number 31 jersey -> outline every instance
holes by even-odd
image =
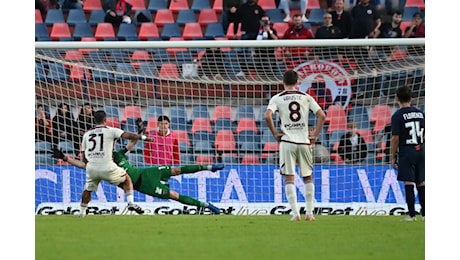
[[[85,158],[89,161],[87,163],[100,164],[112,163],[112,156],[114,141],[119,138],[120,138],[124,131],[120,129],[106,126],[96,126],[84,134],[82,144],[82,148],[85,154]]]
[[[310,142],[308,138],[308,118],[310,109],[315,114],[320,108],[316,101],[309,95],[303,92],[295,90],[286,90],[272,97],[267,108],[273,111],[273,113],[278,112],[281,123],[280,129],[284,134],[281,140],[299,144],[309,144]]]
[[[414,107],[403,107],[398,110],[393,114],[391,122],[392,128],[392,134],[399,136],[399,146],[419,146],[424,144],[425,131],[425,114],[418,109]]]

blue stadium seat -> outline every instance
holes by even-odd
[[[174,24],[164,24],[163,29],[160,36],[162,40],[168,40],[173,37],[182,37],[179,26],[177,23],[172,23]]]
[[[181,68],[183,63],[192,63],[193,61],[193,56],[191,52],[187,51],[179,51],[175,53],[175,56],[178,67]]]
[[[417,6],[408,6],[403,9],[402,20],[400,21],[410,21],[412,20],[412,16],[416,13],[420,13],[420,8]]]
[[[118,81],[135,81],[136,78],[134,70],[131,64],[129,63],[118,63],[116,64],[115,75],[115,80]]]
[[[68,76],[67,75],[65,66],[61,63],[49,63],[49,70],[47,76],[47,81],[50,82],[62,82],[66,81]]]
[[[329,148],[331,151],[335,143],[340,142],[341,137],[345,134],[346,134],[346,130],[334,130],[329,134],[328,143]],[[327,147],[326,145],[325,147]]]
[[[137,41],[139,40],[138,37],[136,30],[136,25],[132,23],[130,24],[129,24],[124,23],[120,24],[117,34],[117,39],[120,41]]]
[[[152,19],[150,11],[146,9],[142,9],[144,10],[136,10],[134,16],[133,23],[137,26],[141,26],[141,24],[146,21],[142,22],[138,20],[138,15],[141,14],[142,14],[149,20],[145,22],[149,22],[150,24],[152,21]]]
[[[127,132],[137,133],[138,131],[137,123],[136,122],[137,118],[129,117],[127,119],[126,117],[126,122],[122,124],[122,129]],[[140,142],[141,141],[138,141],[138,145]]]
[[[216,38],[220,37],[224,38],[226,36],[221,23],[208,23],[204,35],[204,37],[208,40],[213,40]]]
[[[103,10],[92,10],[90,16],[88,20],[88,22],[90,25],[95,27],[96,26],[100,23],[104,23],[105,13]]]
[[[170,109],[170,117],[169,117],[171,122],[170,125],[171,130],[189,130],[188,124],[188,120],[186,111],[185,106],[172,106]]]
[[[198,131],[193,134],[192,139],[192,143],[194,152],[199,153],[203,153],[210,152],[214,150],[213,146],[215,139],[215,135],[213,134],[209,134],[209,132],[205,131]]]
[[[92,74],[92,78],[94,81],[101,82],[109,82],[114,80],[114,76],[112,72],[108,72],[111,71],[112,71],[112,67],[107,63],[96,63],[94,64],[95,70],[94,68]]]
[[[215,121],[213,129],[213,132],[216,133],[220,130],[233,130],[232,122],[230,118],[217,118]]]
[[[51,41],[51,39],[48,32],[46,25],[42,23],[35,23],[35,41]]]
[[[247,130],[243,131],[238,135],[236,135],[236,139],[237,145],[238,147],[241,152],[256,152],[260,151],[260,138],[254,131],[250,131]]]
[[[156,71],[156,70],[153,64],[145,63],[141,63],[143,64],[140,64],[138,69],[137,72],[138,78],[140,82],[153,82],[153,76]]]
[[[64,154],[72,156],[75,156],[75,147],[73,142],[67,141],[59,141],[57,147],[58,149],[63,151]]]
[[[371,129],[370,126],[370,121],[369,116],[367,110],[365,106],[357,105],[353,105],[350,109],[347,116],[347,121],[353,121],[357,123],[358,127],[358,129]]]
[[[167,3],[166,3],[167,1],[150,0],[148,5],[147,10],[148,10],[152,13],[156,13],[158,9],[168,9]]]
[[[222,154],[220,157],[221,163],[228,164],[238,164],[238,160],[235,154]]]
[[[66,21],[69,26],[74,26],[79,23],[87,23],[86,16],[83,10],[84,9],[70,9],[68,15],[68,16]]]
[[[193,10],[187,9],[189,10],[179,10],[177,17],[176,22],[179,26],[185,26],[185,24],[189,23],[193,23],[197,22],[195,16],[195,14]]]
[[[194,11],[195,13],[199,13],[202,9],[211,9],[210,1],[208,0],[193,0],[193,4],[192,2],[190,9]]]
[[[323,15],[324,15],[326,11],[322,8],[314,8],[310,10],[310,13],[308,18],[310,23],[313,25],[319,25],[323,24]]]
[[[163,63],[167,63],[171,62],[169,53],[164,48],[154,49],[153,60],[153,62],[157,70],[160,71],[161,67]]]
[[[76,23],[74,26],[74,30],[72,36],[73,37],[75,41],[82,41],[80,40],[84,37],[92,37],[94,36],[90,26],[88,22],[87,24],[86,22],[84,23]]]
[[[137,167],[141,167],[146,165],[145,159],[143,154],[138,152],[134,153],[130,152],[127,157],[128,157],[128,162],[133,166]]]
[[[90,50],[87,55],[86,60],[89,63],[102,63],[106,61],[107,61],[106,54],[106,52],[102,50]]]
[[[120,49],[110,49],[106,51],[106,55],[108,55],[108,61],[112,63],[130,63],[130,61],[128,57],[127,51]]]
[[[35,142],[35,153],[51,153],[52,151],[52,146],[50,142],[44,141],[39,141]]]
[[[112,117],[120,119],[120,115],[119,110],[117,106],[104,106],[103,109],[103,111],[105,111],[107,115],[107,117]]]
[[[159,106],[151,105],[147,107],[146,113],[144,118],[147,119],[151,117],[155,117],[156,118],[161,115],[163,115],[163,110],[162,106]]]
[[[192,123],[195,118],[204,118],[211,119],[210,116],[209,110],[207,105],[196,105],[192,107],[192,113],[189,122]]]
[[[283,18],[282,9],[277,8],[275,9],[269,9],[265,10],[265,15],[268,15],[272,24],[278,22],[283,22]]]
[[[61,9],[49,9],[47,12],[46,17],[44,23],[47,27],[49,27],[53,26],[54,23],[65,23],[65,21],[63,13]]]
[[[42,82],[46,81],[46,76],[43,64],[35,62],[35,81],[38,82]]]
[[[240,105],[238,108],[235,119],[233,120],[238,121],[242,118],[254,118],[255,120],[255,115],[253,106],[251,105]]]
[[[56,165],[58,160],[51,157],[51,154],[35,154],[35,165]]]

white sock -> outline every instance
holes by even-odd
[[[125,195],[127,199],[128,203],[129,204],[133,204],[134,202],[134,192],[132,191],[129,191],[125,192]]]
[[[297,203],[296,188],[293,182],[286,182],[285,186],[285,190],[286,196],[291,208],[293,216],[294,215],[300,216],[298,215],[300,215]]]
[[[87,206],[89,205],[82,203],[80,205],[80,214],[82,215],[86,215]]]
[[[314,204],[314,196],[315,188],[312,180],[305,182],[305,190],[306,208],[306,213],[309,214],[313,214]]]

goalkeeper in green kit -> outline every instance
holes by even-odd
[[[187,205],[191,205],[208,208],[215,214],[220,214],[220,209],[208,202],[202,202],[191,197],[178,194],[177,192],[169,189],[169,186],[161,182],[167,182],[171,176],[175,176],[186,173],[193,173],[204,170],[209,170],[215,172],[224,168],[224,164],[204,165],[189,165],[178,167],[172,167],[169,165],[164,165],[145,168],[138,168],[131,165],[126,158],[126,153],[130,151],[136,144],[138,140],[130,140],[127,146],[119,151],[113,152],[113,156],[114,162],[125,170],[132,180],[134,189],[142,193],[163,199],[171,199]],[[79,160],[68,157],[61,151],[54,147],[53,150],[53,157],[67,162],[79,168],[84,169],[86,168],[86,164]],[[142,132],[143,127],[139,126],[139,132]]]

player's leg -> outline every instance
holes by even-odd
[[[295,176],[295,156],[291,154],[291,149],[295,149],[295,146],[296,145],[284,142],[280,142],[280,173],[283,174],[285,183],[285,191],[286,197],[291,208],[291,212],[292,216],[291,221],[296,221],[300,220],[300,214],[297,202],[296,188],[294,184]]]
[[[215,164],[211,165],[187,165],[179,167],[176,167],[172,168],[171,172],[171,176],[176,176],[182,174],[190,173],[194,173],[199,171],[208,170],[214,172],[224,169],[224,164]]]
[[[422,220],[423,222],[425,218],[425,161],[424,150],[420,153],[419,157],[420,156],[418,161],[416,165],[416,181],[417,185],[416,186],[418,194],[418,196],[421,208],[420,212]]]
[[[414,187],[415,183],[414,182],[410,182],[406,181],[404,183],[405,189],[406,203],[408,207],[408,217],[403,221],[415,221],[415,214],[416,216],[415,209],[415,196]]]
[[[134,211],[139,214],[143,214],[145,212],[144,211],[141,207],[134,203],[134,190],[132,181],[130,177],[123,168],[119,167],[114,163],[112,166],[111,171],[109,171],[107,175],[104,179],[108,181],[108,182],[117,186],[121,184],[125,192],[125,195],[128,202],[128,210]]]
[[[415,194],[414,190],[415,186],[415,164],[413,155],[411,151],[407,149],[404,150],[400,147],[398,162],[398,175],[397,179],[404,182],[406,202],[408,209],[408,216],[402,220],[405,221],[415,221],[416,219],[415,214],[416,216],[415,209]]]
[[[87,208],[90,201],[91,201],[92,195],[92,191],[96,190],[100,181],[100,179],[93,175],[95,174],[90,170],[87,170],[86,177],[86,181],[84,189],[81,196],[80,211],[79,215],[78,216],[83,219],[86,215]]]
[[[201,207],[209,208],[212,212],[216,214],[220,214],[220,209],[216,207],[210,203],[200,201],[188,196],[182,195],[174,191],[170,190],[169,193],[169,198],[173,200],[175,200],[183,204],[187,205],[191,205]]]
[[[314,197],[315,187],[313,181],[312,175],[313,165],[313,157],[312,146],[299,146],[298,161],[299,168],[301,177],[303,177],[305,194],[306,206],[306,221],[316,221],[313,215],[314,203]]]

